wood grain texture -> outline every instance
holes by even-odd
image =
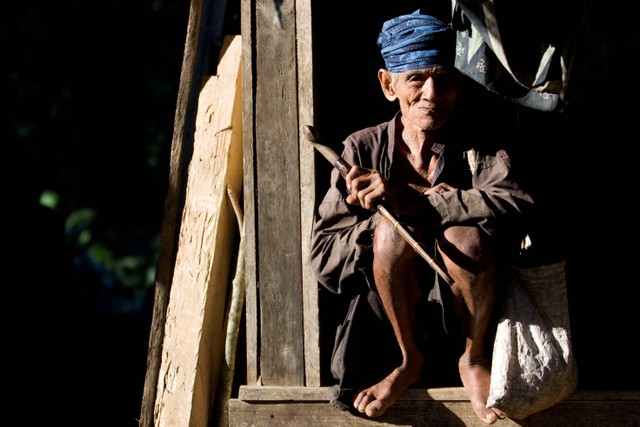
[[[243,197],[244,203],[245,249],[245,272],[246,288],[245,293],[246,353],[246,376],[248,384],[259,384],[259,306],[257,286],[257,243],[256,238],[257,230],[256,217],[255,186],[256,176],[254,172],[254,161],[255,157],[254,136],[255,111],[254,106],[254,90],[253,51],[255,36],[253,29],[255,1],[250,0],[241,0],[241,32],[243,43],[242,51],[243,59],[242,63],[243,93],[243,148],[246,167],[244,169],[244,188]]]
[[[224,352],[225,332],[224,317],[232,254],[237,234],[237,226],[232,207],[226,195],[228,185],[238,194],[242,183],[242,116],[240,80],[241,36],[227,37],[216,76],[209,77],[204,83],[199,97],[193,154],[188,173],[187,189],[178,249],[166,318],[162,356],[155,410],[157,426],[207,426],[214,398]]]
[[[314,123],[313,64],[312,17],[310,0],[300,0],[296,3],[296,43],[298,86],[299,143],[300,195],[301,252],[302,260],[301,266],[303,289],[303,304],[305,379],[307,386],[320,386],[320,375],[321,365],[320,360],[319,311],[318,288],[317,280],[310,267],[311,234],[313,223],[316,199],[315,184],[315,166],[313,146],[307,142],[302,129],[305,125]]]
[[[265,425],[273,427],[330,427],[404,426],[419,427],[435,426],[486,427],[475,415],[463,388],[410,389],[380,418],[373,420],[336,409],[328,404],[328,389],[324,387],[247,387],[240,390],[239,398],[229,401],[230,427]],[[585,426],[630,427],[640,425],[640,391],[593,391],[579,390],[563,401],[548,409],[531,415],[523,420],[500,420],[492,425],[497,427],[518,426],[545,426],[580,427]]]
[[[188,166],[187,153],[190,153],[193,139],[192,129],[195,118],[194,110],[191,106],[197,104],[197,96],[194,96],[193,80],[199,81],[199,73],[196,66],[198,59],[197,42],[200,30],[202,0],[191,0],[189,17],[174,122],[173,136],[170,155],[169,178],[167,194],[165,199],[163,220],[160,232],[160,247],[156,275],[153,310],[147,356],[147,363],[139,423],[139,427],[150,427],[154,425],[154,409],[157,392],[158,378],[161,364],[166,314],[178,245],[176,237],[181,223],[181,215],[186,187],[186,170]]]
[[[304,385],[304,344],[301,258],[300,191],[297,94],[295,13],[294,2],[274,2],[270,0],[258,0],[255,5],[255,51],[254,62],[255,108],[254,137],[255,197],[258,286],[260,318],[260,378],[264,385]]]

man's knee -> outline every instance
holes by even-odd
[[[390,222],[382,219],[377,225],[375,229],[373,244],[374,258],[376,254],[384,255],[387,258],[396,258],[413,252],[413,248],[404,240]]]
[[[443,256],[450,259],[456,264],[462,266],[473,266],[474,271],[479,268],[482,269],[492,264],[494,260],[494,252],[489,237],[484,234],[478,227],[470,226],[454,226],[446,229],[438,242],[439,248]]]

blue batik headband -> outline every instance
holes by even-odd
[[[384,24],[376,42],[381,49],[381,53],[385,63],[385,67],[388,71],[397,72],[440,66],[446,66],[450,67],[454,65],[454,46],[455,34],[451,26],[432,16],[424,14],[421,8],[410,14],[401,16],[388,20]]]

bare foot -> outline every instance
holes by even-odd
[[[354,407],[360,412],[365,414],[371,418],[376,418],[381,416],[404,392],[408,388],[417,381],[420,375],[421,368],[412,369],[402,366],[395,369],[386,377],[378,383],[358,393],[354,401]]]
[[[490,369],[487,359],[482,359],[474,361],[464,361],[461,359],[459,363],[459,371],[462,382],[471,402],[473,408],[479,418],[487,424],[492,424],[496,422],[498,418],[505,419],[505,414],[496,408],[487,408],[486,405],[489,395],[490,387]]]

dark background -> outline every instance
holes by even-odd
[[[12,12],[3,12],[4,117],[3,122],[5,184],[8,191],[5,230],[8,239],[4,288],[5,324],[7,363],[5,391],[11,398],[6,406],[20,425],[137,426],[142,399],[160,229],[169,170],[169,156],[189,12],[189,1],[117,0],[82,2],[64,0],[14,3]]]
[[[98,3],[65,1],[19,3],[3,15],[3,122],[5,194],[4,210],[5,260],[3,287],[6,365],[5,392],[11,396],[7,406],[26,424],[137,426],[143,390],[159,238],[169,171],[169,154],[189,10],[189,1],[113,0]],[[638,31],[630,16],[610,6],[588,2],[578,97],[562,118],[522,111],[523,128],[530,131],[526,145],[539,187],[545,189],[553,250],[566,255],[574,345],[581,373],[579,387],[593,389],[637,388],[633,336],[637,336],[635,252],[632,248],[637,240],[637,217],[634,213],[636,132],[638,88],[634,69],[638,56]],[[360,7],[352,12],[337,10],[332,2],[315,2],[314,17],[317,68],[318,125],[329,141],[337,142],[353,130],[386,118],[389,110],[375,79],[379,55],[374,41],[389,5],[365,20]]]

